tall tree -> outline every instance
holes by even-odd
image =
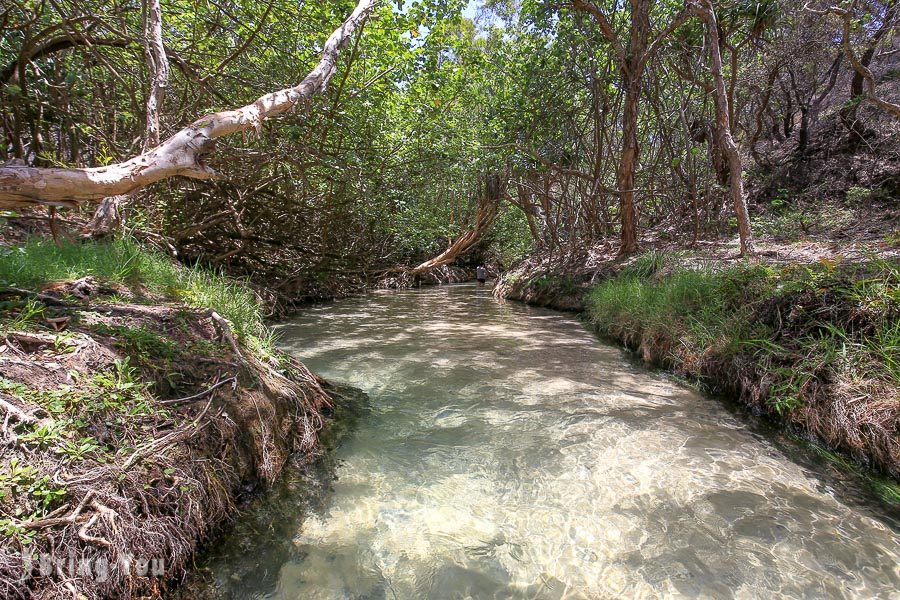
[[[617,177],[618,191],[620,198],[621,240],[620,253],[633,254],[637,249],[637,214],[635,202],[635,173],[639,158],[638,123],[645,68],[659,49],[663,40],[692,16],[687,10],[682,10],[670,19],[667,25],[654,35],[650,21],[650,14],[655,2],[651,0],[630,0],[630,23],[627,40],[623,42],[623,36],[616,31],[609,16],[591,0],[573,0],[572,5],[575,9],[589,13],[597,24],[603,36],[612,45],[621,76],[622,88],[624,92],[624,105],[622,119],[622,148]]]
[[[712,0],[698,0],[692,5],[706,25],[707,50],[710,54],[710,68],[714,83],[714,100],[716,117],[715,138],[727,160],[729,169],[729,189],[738,224],[742,256],[752,254],[754,250],[748,210],[744,195],[742,158],[733,137],[731,122],[731,109],[725,83],[719,40],[720,36],[717,19]]]
[[[169,63],[165,48],[162,30],[163,18],[160,0],[145,0],[143,4],[144,36],[144,53],[150,76],[150,84],[146,102],[145,124],[142,149],[146,151],[160,142],[160,114],[163,108],[170,70]],[[97,236],[108,235],[122,226],[122,209],[129,195],[114,195],[103,199],[96,211],[88,228],[91,235]]]
[[[144,42],[146,59],[150,73],[150,87],[146,103],[146,125],[144,143],[144,151],[160,143],[160,113],[162,109],[168,84],[170,67],[164,44],[162,30],[163,20],[160,0],[145,0],[144,5],[145,19]]]

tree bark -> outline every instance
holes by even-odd
[[[52,38],[38,45],[29,45],[23,48],[19,56],[0,71],[0,83],[8,83],[13,81],[18,72],[20,64],[26,64],[73,47],[82,46],[104,46],[125,48],[131,41],[127,39],[95,39],[82,32],[68,32],[67,34]]]
[[[85,227],[84,236],[96,238],[112,235],[121,229],[124,223],[123,213],[122,215],[123,206],[129,197],[128,195],[118,195],[107,197],[103,199],[95,212],[89,224]]]
[[[639,151],[638,129],[639,103],[641,91],[641,83],[639,75],[636,81],[626,82],[624,105],[622,121],[623,133],[623,144],[620,162],[617,175],[617,182],[620,198],[621,240],[620,253],[624,255],[635,253],[637,249],[637,233],[636,228],[637,216],[635,204],[635,174]]]
[[[897,118],[900,118],[900,105],[895,104],[884,100],[877,95],[875,77],[869,67],[873,58],[878,45],[886,34],[895,28],[894,20],[896,15],[896,7],[892,6],[888,9],[881,25],[873,36],[871,41],[861,58],[857,57],[850,41],[850,29],[852,17],[852,10],[856,4],[855,0],[851,5],[851,9],[846,11],[834,7],[828,10],[842,17],[842,46],[855,71],[851,86],[851,99],[861,96]]]
[[[722,60],[719,45],[719,29],[711,0],[700,0],[696,5],[701,19],[706,23],[707,45],[710,53],[711,71],[714,81],[714,99],[716,115],[716,136],[723,151],[728,160],[729,170],[729,188],[737,219],[740,238],[741,255],[749,255],[754,253],[752,234],[747,206],[744,195],[742,173],[742,159],[732,135],[728,97],[722,70]]]
[[[378,0],[360,0],[353,12],[327,40],[319,63],[298,85],[262,96],[253,103],[237,109],[224,111],[205,116],[179,131],[158,146],[129,160],[104,167],[76,169],[11,166],[0,167],[0,207],[7,208],[41,205],[72,207],[83,201],[95,201],[109,196],[120,195],[174,176],[184,176],[197,179],[209,179],[217,174],[204,163],[204,158],[214,150],[216,139],[253,128],[259,131],[265,120],[287,112],[300,102],[322,92],[336,71],[338,55],[347,41],[372,12]]]
[[[474,226],[450,244],[447,249],[437,256],[408,271],[409,275],[418,275],[438,267],[450,264],[476,244],[491,226],[496,218],[502,194],[500,176],[496,174],[487,175],[485,186],[485,193],[480,195],[478,207]]]
[[[160,0],[146,0],[146,9],[144,43],[147,63],[150,69],[151,80],[146,105],[145,151],[151,147],[159,144],[160,138],[160,128],[159,115],[163,105],[168,84],[170,69],[164,45],[162,31],[162,13]]]
[[[144,10],[144,47],[146,60],[150,75],[150,86],[146,103],[146,118],[142,151],[146,151],[160,142],[160,115],[164,102],[166,89],[168,85],[170,69],[162,34],[162,12],[160,0],[146,0]],[[107,196],[101,202],[88,227],[89,235],[95,237],[111,235],[118,231],[124,224],[123,208],[133,194]]]
[[[854,70],[850,90],[851,100],[859,98],[868,100],[896,118],[900,118],[900,106],[883,99],[877,94],[876,83],[870,65],[878,46],[884,37],[896,28],[897,6],[894,2],[889,4],[879,27],[872,36],[861,57],[857,56],[852,46],[850,37],[853,12],[857,5],[857,0],[853,0],[847,9],[834,6],[824,10],[816,10],[806,7],[809,12],[820,15],[836,14],[842,20],[842,47]],[[865,138],[865,129],[857,118],[856,105],[852,104],[842,110],[840,114],[843,124],[860,141]]]

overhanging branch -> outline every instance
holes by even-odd
[[[264,95],[246,106],[205,116],[184,128],[158,146],[129,160],[104,167],[78,169],[13,166],[0,166],[0,208],[22,207],[40,204],[52,206],[74,206],[83,201],[96,201],[106,197],[125,193],[174,176],[207,179],[216,175],[204,162],[204,157],[214,150],[216,139],[251,129],[259,130],[265,120],[287,112],[300,102],[322,92],[336,71],[338,55],[347,41],[369,16],[379,0],[360,0],[353,12],[328,38],[318,64],[298,85]]]

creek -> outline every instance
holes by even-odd
[[[469,284],[384,293],[309,308],[299,317],[278,327],[282,346],[327,379],[362,389],[369,397],[335,447],[313,463],[293,467],[280,485],[240,518],[233,533],[209,551],[205,560],[214,593],[222,597],[255,599],[456,598],[897,598],[900,588],[900,525],[896,509],[876,503],[859,480],[815,459],[813,452],[725,401],[706,396],[663,373],[647,370],[621,349],[600,341],[573,316],[495,300],[488,289]]]

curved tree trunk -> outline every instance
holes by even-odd
[[[702,0],[697,4],[699,15],[706,22],[707,44],[710,53],[711,71],[714,81],[714,96],[716,115],[716,139],[728,161],[729,173],[729,188],[738,224],[742,255],[753,254],[754,250],[748,210],[744,194],[742,174],[742,159],[732,135],[728,97],[722,70],[722,61],[719,45],[719,29],[711,0]]]
[[[350,16],[326,41],[320,62],[298,85],[265,95],[246,106],[205,116],[179,131],[155,148],[126,161],[104,167],[77,169],[8,166],[0,167],[0,207],[6,208],[43,205],[71,207],[83,201],[97,201],[109,196],[120,195],[156,182],[179,175],[199,179],[210,179],[216,175],[204,162],[204,157],[214,150],[215,139],[251,129],[259,130],[265,120],[287,112],[301,101],[322,92],[336,71],[338,54],[352,34],[370,15],[379,0],[360,0]]]
[[[500,175],[492,174],[487,177],[485,188],[485,192],[480,198],[474,226],[454,241],[444,252],[408,271],[409,275],[417,275],[431,270],[438,267],[450,264],[475,245],[492,225],[498,214],[499,203],[502,195]]]

